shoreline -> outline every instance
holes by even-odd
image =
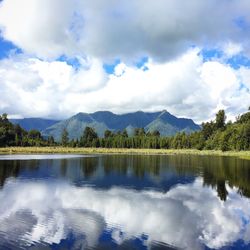
[[[242,158],[250,160],[250,151],[227,151],[223,152],[219,150],[207,150],[185,149],[143,149],[129,148],[131,149],[125,148],[83,148],[61,147],[6,147],[4,148],[0,148],[0,155],[7,154],[131,154],[154,155],[175,155],[179,154],[196,155],[226,156],[230,156]]]

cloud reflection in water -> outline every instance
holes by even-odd
[[[156,191],[136,191],[131,189],[117,188],[102,190],[91,187],[75,187],[66,182],[55,181],[54,183],[47,181],[32,182],[20,180],[9,180],[0,192],[0,242],[13,242],[17,245],[30,245],[35,242],[41,242],[51,244],[58,244],[72,232],[75,238],[75,245],[93,247],[97,246],[101,234],[106,230],[110,231],[112,239],[119,245],[125,241],[137,237],[142,239],[143,234],[148,236],[143,241],[145,245],[149,246],[154,242],[162,242],[179,248],[192,249],[203,249],[205,245],[210,248],[220,248],[241,239],[249,243],[250,224],[246,223],[250,220],[250,204],[248,199],[240,196],[234,189],[227,187],[229,195],[226,202],[221,201],[217,196],[216,191],[208,187],[203,187],[201,178],[197,178],[193,184],[174,186],[167,194]]]

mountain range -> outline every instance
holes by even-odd
[[[164,110],[160,112],[144,112],[140,111],[126,114],[117,114],[107,111],[100,111],[93,113],[79,113],[65,120],[59,121],[50,120],[39,118],[16,119],[11,121],[19,124],[24,128],[28,130],[33,129],[37,129],[41,131],[43,136],[48,136],[52,135],[56,141],[60,141],[61,135],[64,128],[66,128],[69,134],[69,139],[75,139],[81,136],[86,126],[93,127],[100,137],[103,137],[106,129],[116,132],[126,129],[129,135],[133,135],[134,129],[137,128],[144,128],[146,132],[150,131],[151,132],[158,130],[162,136],[170,136],[182,131],[188,133],[199,130],[201,126],[195,124],[193,120],[185,118],[178,118],[167,111]]]
[[[28,131],[34,129],[38,130],[41,132],[46,129],[46,128],[51,126],[59,122],[58,120],[47,119],[41,118],[26,118],[22,119],[10,119],[10,123],[11,122],[14,124],[18,124],[23,128]]]

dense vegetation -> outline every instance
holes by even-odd
[[[250,111],[238,117],[234,123],[230,121],[226,124],[226,116],[224,110],[220,110],[216,115],[215,120],[210,122],[202,123],[201,130],[190,134],[183,133],[178,133],[174,136],[168,137],[161,137],[159,131],[150,132],[146,133],[143,127],[135,129],[133,137],[129,137],[126,130],[115,133],[107,129],[104,134],[104,138],[99,138],[93,128],[86,127],[80,140],[73,140],[65,142],[65,138],[62,137],[63,145],[67,145],[75,147],[93,147],[116,148],[161,148],[186,149],[193,148],[201,150],[204,149],[221,149],[222,151],[233,150],[250,150]]]
[[[226,116],[224,110],[220,110],[216,115],[215,120],[210,122],[202,123],[201,130],[190,134],[182,132],[170,137],[161,137],[159,131],[149,132],[145,132],[144,128],[135,128],[133,136],[129,136],[126,130],[120,131],[115,133],[110,130],[106,130],[103,139],[99,137],[93,128],[87,126],[84,130],[81,137],[76,140],[69,140],[68,132],[65,128],[61,135],[61,143],[55,143],[53,137],[49,137],[46,139],[42,138],[40,132],[35,130],[26,131],[18,125],[14,125],[9,122],[6,114],[0,116],[0,146],[39,146],[58,145],[76,147],[92,147],[115,148],[128,148],[179,149],[219,149],[223,151],[232,150],[250,150],[250,110],[246,113],[236,118],[234,123],[230,121],[226,123]]]
[[[8,114],[3,114],[0,118],[0,147],[9,146],[50,146],[55,144],[54,140],[51,136],[45,140],[39,131],[35,130],[26,131],[17,124],[13,124],[8,120],[7,115]]]

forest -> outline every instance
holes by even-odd
[[[233,123],[230,121],[226,122],[226,115],[224,110],[220,110],[218,111],[214,120],[200,124],[202,130],[188,134],[181,132],[169,137],[164,137],[160,135],[159,131],[147,132],[142,128],[135,128],[133,136],[129,136],[126,130],[116,132],[108,130],[106,130],[103,138],[99,137],[93,128],[89,127],[85,128],[80,138],[70,140],[66,128],[62,132],[60,142],[55,142],[54,137],[43,138],[40,132],[35,130],[26,131],[18,125],[13,125],[8,119],[6,114],[0,116],[0,147],[13,146],[53,146],[76,147],[91,147],[114,148],[142,148],[165,149],[183,149],[214,150],[231,151],[250,150],[250,108],[247,112],[238,116]]]
[[[47,139],[43,138],[39,130],[31,130],[27,131],[23,129],[20,125],[16,124],[12,124],[8,119],[7,115],[6,113],[1,116],[0,117],[0,147],[13,146],[50,146],[55,145],[54,138],[52,137],[48,137]]]

